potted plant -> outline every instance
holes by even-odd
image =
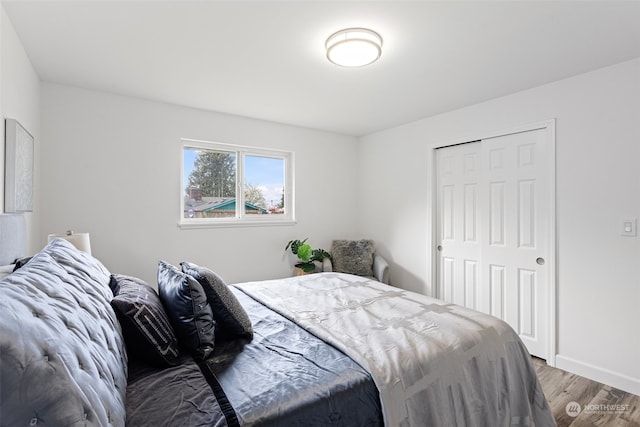
[[[301,261],[297,263],[296,262],[295,267],[300,270],[296,270],[296,275],[312,273],[316,267],[316,262],[322,263],[325,258],[331,259],[331,255],[323,249],[314,249],[307,243],[308,237],[303,240],[292,240],[288,242],[285,248],[285,252],[290,249],[293,254]]]

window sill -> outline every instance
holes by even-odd
[[[235,219],[207,220],[191,220],[178,221],[178,228],[183,229],[195,229],[218,228],[249,227],[253,227],[292,226],[298,223],[292,219],[267,219],[255,220],[241,219],[243,220]]]

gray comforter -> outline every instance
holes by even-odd
[[[278,280],[242,283],[235,286],[344,352],[370,372],[380,393],[385,424],[391,426],[554,426],[555,422],[545,398],[526,349],[514,331],[501,320],[472,310],[356,276],[333,273],[323,273]]]

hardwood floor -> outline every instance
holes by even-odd
[[[534,357],[533,362],[544,392],[559,427],[590,427],[594,426],[613,427],[640,427],[640,396],[625,392],[610,386],[599,383],[562,370],[550,367],[542,360]]]

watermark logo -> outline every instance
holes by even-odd
[[[629,411],[630,404],[587,404],[583,409],[580,404],[574,401],[571,401],[566,405],[565,410],[568,415],[575,418],[582,412],[586,414],[620,414]]]
[[[574,401],[571,401],[566,405],[565,410],[568,415],[572,417],[577,417],[581,411],[581,408],[580,404]]]
[[[590,414],[621,414],[625,412],[629,411],[629,404],[589,404],[584,407],[583,412]]]

